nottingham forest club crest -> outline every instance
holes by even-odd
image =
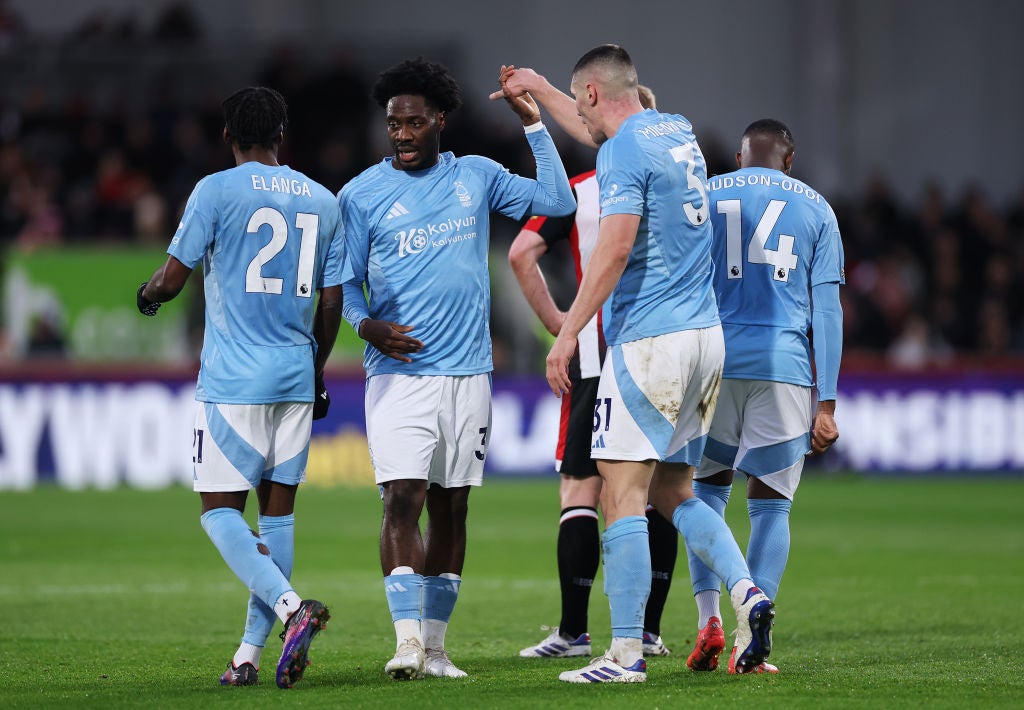
[[[467,188],[459,181],[455,181],[455,193],[463,207],[468,208],[472,207],[472,198]]]

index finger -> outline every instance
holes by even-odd
[[[389,337],[389,342],[396,342],[404,345],[411,346],[418,350],[423,347],[423,342],[415,338],[397,333],[396,333]]]
[[[382,351],[384,355],[390,358],[406,363],[412,363],[412,359],[409,357],[393,351]]]

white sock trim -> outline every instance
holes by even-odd
[[[703,590],[694,594],[694,597],[698,611],[698,630],[703,629],[708,623],[711,617],[715,617],[722,618],[720,607],[720,590]]]
[[[448,622],[435,619],[423,619],[421,623],[421,628],[423,644],[425,649],[444,650],[445,638]]]
[[[274,605],[274,612],[283,623],[286,623],[289,616],[297,610],[301,604],[301,598],[293,590],[289,590],[280,596]]]
[[[258,671],[261,654],[263,647],[250,644],[246,642],[242,642],[232,658],[232,663],[236,669],[245,663],[251,663]]]
[[[396,644],[400,644],[403,640],[416,640],[422,643],[421,622],[417,619],[400,619],[393,622],[396,635]]]
[[[632,665],[643,656],[642,639],[629,637],[613,637],[610,646],[610,653],[619,665],[623,667],[628,667]]]
[[[733,607],[738,610],[743,604],[750,589],[755,586],[752,579],[748,578],[742,578],[730,590],[730,596]]]
[[[568,520],[578,518],[591,518],[597,520],[598,518],[598,514],[596,510],[589,508],[576,508],[571,510],[570,510],[561,515],[559,522],[560,525]]]

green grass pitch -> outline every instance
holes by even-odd
[[[778,676],[729,676],[724,670],[696,675],[684,666],[695,632],[695,615],[684,558],[680,558],[662,629],[673,656],[651,659],[645,685],[573,686],[556,681],[558,672],[577,666],[581,660],[519,659],[517,650],[542,638],[541,624],[557,624],[559,608],[554,546],[558,508],[555,481],[489,481],[470,498],[470,542],[461,596],[448,635],[448,650],[470,679],[393,682],[382,672],[395,644],[376,556],[381,505],[374,488],[305,488],[299,492],[295,582],[298,593],[322,599],[332,607],[333,619],[311,649],[312,664],[299,686],[286,692],[274,687],[273,670],[279,647],[275,631],[264,657],[261,684],[253,688],[221,688],[217,681],[242,632],[246,594],[199,527],[199,497],[185,489],[70,492],[46,486],[27,493],[0,491],[0,707],[181,707],[652,708],[995,707],[1024,705],[1024,514],[1024,481],[1016,479],[881,480],[808,474],[798,494],[792,518],[793,550],[778,601],[773,661],[782,669]],[[608,608],[599,577],[590,605],[595,654],[609,643]],[[742,489],[736,488],[728,517],[742,545],[748,535]]]

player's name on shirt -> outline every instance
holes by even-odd
[[[670,120],[644,126],[635,130],[638,136],[649,139],[656,137],[670,135],[682,131],[689,131],[692,127],[686,122],[675,120]]]
[[[268,182],[267,176],[251,174],[252,190],[276,192],[308,197],[312,197],[311,191],[308,182],[301,180],[276,176],[271,176]]]
[[[717,176],[708,180],[708,191],[713,191],[735,187],[739,188],[748,187],[775,187],[804,197],[818,204],[822,202],[821,195],[800,181],[787,178],[782,174],[774,175],[755,173],[746,175],[735,175]]]

